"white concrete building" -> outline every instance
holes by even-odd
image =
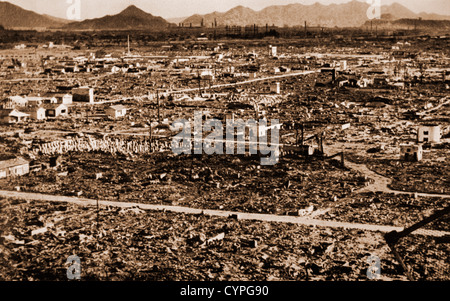
[[[422,145],[418,144],[402,144],[404,145],[400,145],[400,152],[401,158],[407,161],[421,161],[423,157],[423,152]]]
[[[0,109],[0,123],[9,124],[19,123],[27,120],[30,116],[31,115],[22,112],[15,109]]]
[[[270,45],[269,48],[269,56],[274,57],[278,56],[277,55],[277,47],[275,46]]]
[[[120,118],[125,116],[127,112],[127,108],[121,105],[115,105],[106,109],[105,112],[107,115],[113,118]]]
[[[95,103],[94,90],[93,88],[85,87],[78,87],[80,88],[76,88],[72,89],[73,99],[74,102],[82,102]]]
[[[44,120],[46,117],[46,109],[42,107],[38,107],[34,106],[36,107],[29,107],[23,111],[25,112],[25,113],[30,115],[30,119],[37,120]]]
[[[440,143],[441,135],[441,130],[440,125],[420,125],[417,132],[417,142],[420,143],[424,143],[428,142],[435,143]]]
[[[11,96],[8,98],[12,106],[26,106],[28,103],[28,99],[26,97],[18,96]]]
[[[281,90],[280,92],[280,82],[276,82],[276,83],[270,85],[270,91],[271,93],[280,94]]]

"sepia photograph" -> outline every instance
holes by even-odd
[[[153,283],[155,290],[168,283],[164,293],[174,297],[194,296],[208,298],[250,296],[277,296],[274,286],[289,283],[285,289],[296,291],[307,283],[374,283],[450,282],[450,0],[9,0],[0,2],[0,282],[112,282]]]

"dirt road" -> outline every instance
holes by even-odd
[[[229,218],[236,218],[242,220],[252,220],[268,222],[285,223],[289,223],[310,226],[365,230],[369,231],[380,232],[402,231],[404,228],[389,226],[341,222],[320,220],[307,217],[290,216],[286,216],[267,214],[261,214],[214,210],[205,210],[187,207],[163,205],[158,205],[135,203],[131,203],[108,201],[103,201],[99,200],[98,205],[105,207],[109,206],[113,207],[128,208],[137,207],[143,210],[166,211],[190,214],[199,214],[224,217]],[[75,204],[83,206],[96,206],[97,200],[73,197],[49,195],[43,194],[0,190],[0,197],[38,201],[42,201],[66,203]],[[450,235],[450,232],[430,230],[425,230],[419,229],[412,234],[439,237]]]
[[[346,161],[345,164],[346,167],[359,172],[369,178],[373,180],[373,182],[367,186],[355,192],[378,192],[398,194],[416,195],[422,197],[450,198],[450,195],[442,194],[436,194],[417,192],[409,192],[394,190],[389,188],[390,183],[391,185],[392,180],[377,173],[369,169],[365,164],[359,163],[355,163],[350,161]],[[340,151],[338,148],[334,148],[330,145],[325,152],[328,156],[330,156]]]

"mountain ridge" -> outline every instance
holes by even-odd
[[[197,26],[201,24],[211,28],[215,23],[219,26],[232,25],[243,26],[255,24],[259,26],[272,25],[283,27],[304,26],[305,22],[310,26],[333,27],[361,27],[369,21],[367,14],[369,4],[355,0],[346,3],[325,5],[317,2],[310,5],[295,3],[284,5],[272,5],[257,11],[241,5],[232,8],[225,12],[215,11],[205,15],[195,14],[186,18],[174,18],[169,20],[177,24],[192,25]],[[152,15],[134,5],[129,6],[117,14],[79,21],[68,20],[47,15],[42,15],[22,8],[3,0],[0,4],[0,24],[7,29],[40,28],[54,28],[68,30],[163,30],[173,24],[164,18]],[[393,3],[394,4],[382,6],[381,11],[383,18],[391,21],[402,19],[444,20],[450,20],[450,16],[441,15],[432,13],[415,13],[401,4]]]
[[[168,28],[170,23],[161,17],[154,16],[140,9],[134,5],[131,5],[116,15],[108,15],[100,18],[90,19],[78,22],[72,22],[64,26],[63,29],[74,30],[130,30],[135,29],[158,30]]]
[[[42,15],[32,11],[23,9],[19,6],[9,3],[10,2],[0,1],[0,24],[5,28],[54,28],[59,27],[63,24],[55,17],[48,16]]]
[[[235,25],[240,26],[255,25],[262,26],[266,25],[287,26],[304,26],[305,21],[309,24],[315,26],[336,27],[359,27],[369,20],[367,16],[367,12],[370,6],[367,3],[354,0],[349,2],[341,4],[333,4],[325,5],[317,2],[310,5],[306,5],[298,3],[283,5],[272,5],[257,11],[241,6],[235,7],[225,12],[214,12],[202,15],[197,14],[189,17],[179,23],[190,24],[197,26],[202,22],[207,25],[217,22],[218,26]],[[387,6],[382,6],[381,11],[382,14],[391,14],[395,19],[410,18],[421,18],[425,19],[432,18],[439,20],[450,20],[450,16],[423,13],[417,14],[401,4],[395,3]]]

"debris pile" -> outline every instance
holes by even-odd
[[[2,228],[0,250],[2,265],[0,280],[66,280],[67,258],[73,254],[81,258],[81,280],[110,280],[199,281],[210,280],[221,281],[228,280],[269,281],[286,280],[291,281],[314,280],[365,280],[368,266],[366,259],[375,252],[380,258],[383,280],[405,280],[400,268],[386,246],[381,234],[355,230],[316,228],[286,224],[245,221],[199,215],[187,215],[175,213],[144,211],[134,208],[124,211],[115,207],[101,208],[98,213],[96,207],[79,207],[74,205],[27,202],[23,201],[2,200]],[[425,249],[431,242],[426,238],[421,238],[409,246],[409,262],[417,273],[418,279],[429,280],[449,280],[448,253],[448,247],[427,249],[427,260],[416,250]],[[47,231],[36,231],[45,227]]]
[[[77,196],[82,191],[82,197],[94,199],[184,206],[205,209],[215,209],[258,213],[289,214],[294,213],[308,216],[314,210],[326,208],[337,199],[348,197],[355,190],[365,186],[364,178],[358,173],[335,166],[332,162],[313,159],[308,160],[299,158],[286,160],[277,164],[276,168],[260,166],[258,158],[239,156],[201,156],[197,157],[181,156],[174,156],[168,161],[166,152],[150,156],[131,157],[119,154],[112,156],[97,152],[79,153],[73,152],[61,157],[60,164],[34,172],[30,175],[17,178],[0,179],[3,189],[13,189],[20,186],[21,191],[45,193],[58,195]]]

